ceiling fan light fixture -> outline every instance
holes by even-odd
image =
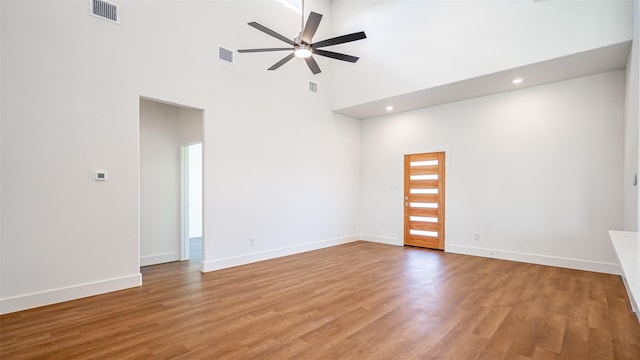
[[[301,45],[294,50],[294,55],[299,58],[307,58],[311,56],[312,55],[312,51],[310,47],[306,45]]]
[[[311,11],[305,24],[303,15],[301,18],[301,31],[297,37],[293,40],[274,31],[256,22],[249,22],[248,25],[270,36],[290,45],[292,47],[270,48],[244,49],[237,50],[238,53],[253,53],[277,51],[291,51],[288,55],[267,69],[268,70],[275,70],[296,57],[304,59],[311,72],[315,75],[321,72],[320,68],[313,56],[314,55],[330,58],[347,62],[354,63],[358,61],[358,57],[326,50],[321,49],[326,47],[343,44],[367,38],[364,31],[339,36],[316,42],[313,41],[313,37],[319,25],[322,18],[322,14]],[[304,0],[281,0],[284,1],[301,1],[302,9],[302,14],[304,14]]]

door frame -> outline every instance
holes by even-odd
[[[180,157],[181,161],[180,170],[180,257],[181,261],[188,260],[190,259],[190,234],[189,201],[189,182],[190,184],[189,169],[190,159],[188,150],[191,145],[202,144],[202,163],[201,167],[202,171],[202,184],[201,195],[204,199],[204,141],[200,140],[181,145],[181,152]],[[202,201],[202,213],[201,213],[203,228],[204,226],[204,201]],[[204,240],[204,229],[202,229],[203,234],[202,237]]]
[[[400,176],[402,180],[399,184],[404,184],[404,163],[405,155],[410,155],[414,154],[440,152],[444,152],[445,160],[445,201],[444,232],[445,241],[444,243],[444,252],[448,252],[449,242],[446,241],[448,237],[448,228],[447,224],[449,220],[451,208],[450,201],[451,197],[449,195],[451,187],[451,182],[453,173],[452,168],[453,152],[450,145],[443,145],[445,146],[425,147],[414,147],[401,149],[401,154],[398,159],[402,165],[400,167]],[[399,245],[404,246],[404,185],[402,185],[398,196],[397,209],[399,228],[398,235]]]
[[[180,162],[181,160],[180,169],[180,261],[190,260],[189,222],[189,213],[188,208],[189,200],[189,155],[188,148],[191,144],[182,144],[180,150]]]

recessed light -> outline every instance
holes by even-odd
[[[521,78],[516,78],[512,80],[513,85],[514,84],[518,84],[523,82],[523,79]]]
[[[387,106],[386,109],[387,111],[391,111],[395,108],[392,106]]]

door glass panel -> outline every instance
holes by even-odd
[[[417,235],[424,236],[437,237],[439,233],[431,231],[415,230],[411,229],[410,232],[411,235]]]
[[[410,166],[412,167],[423,166],[433,166],[438,165],[438,160],[427,160],[425,161],[414,161],[410,162]]]
[[[430,174],[426,175],[412,175],[410,176],[410,180],[436,180],[438,179],[438,175],[436,174]]]
[[[410,189],[410,194],[438,194],[438,190],[437,188],[435,189]]]

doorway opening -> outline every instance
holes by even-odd
[[[202,200],[203,188],[202,176],[203,170],[203,110],[141,97],[139,105],[139,165],[140,253],[140,267],[194,258],[200,261],[203,259],[204,236],[202,226],[203,204]],[[194,238],[194,245],[191,246],[190,238]]]
[[[182,153],[182,216],[182,225],[183,233],[181,241],[183,247],[182,256],[182,260],[203,261],[202,222],[202,194],[202,142],[195,143],[183,146]]]

